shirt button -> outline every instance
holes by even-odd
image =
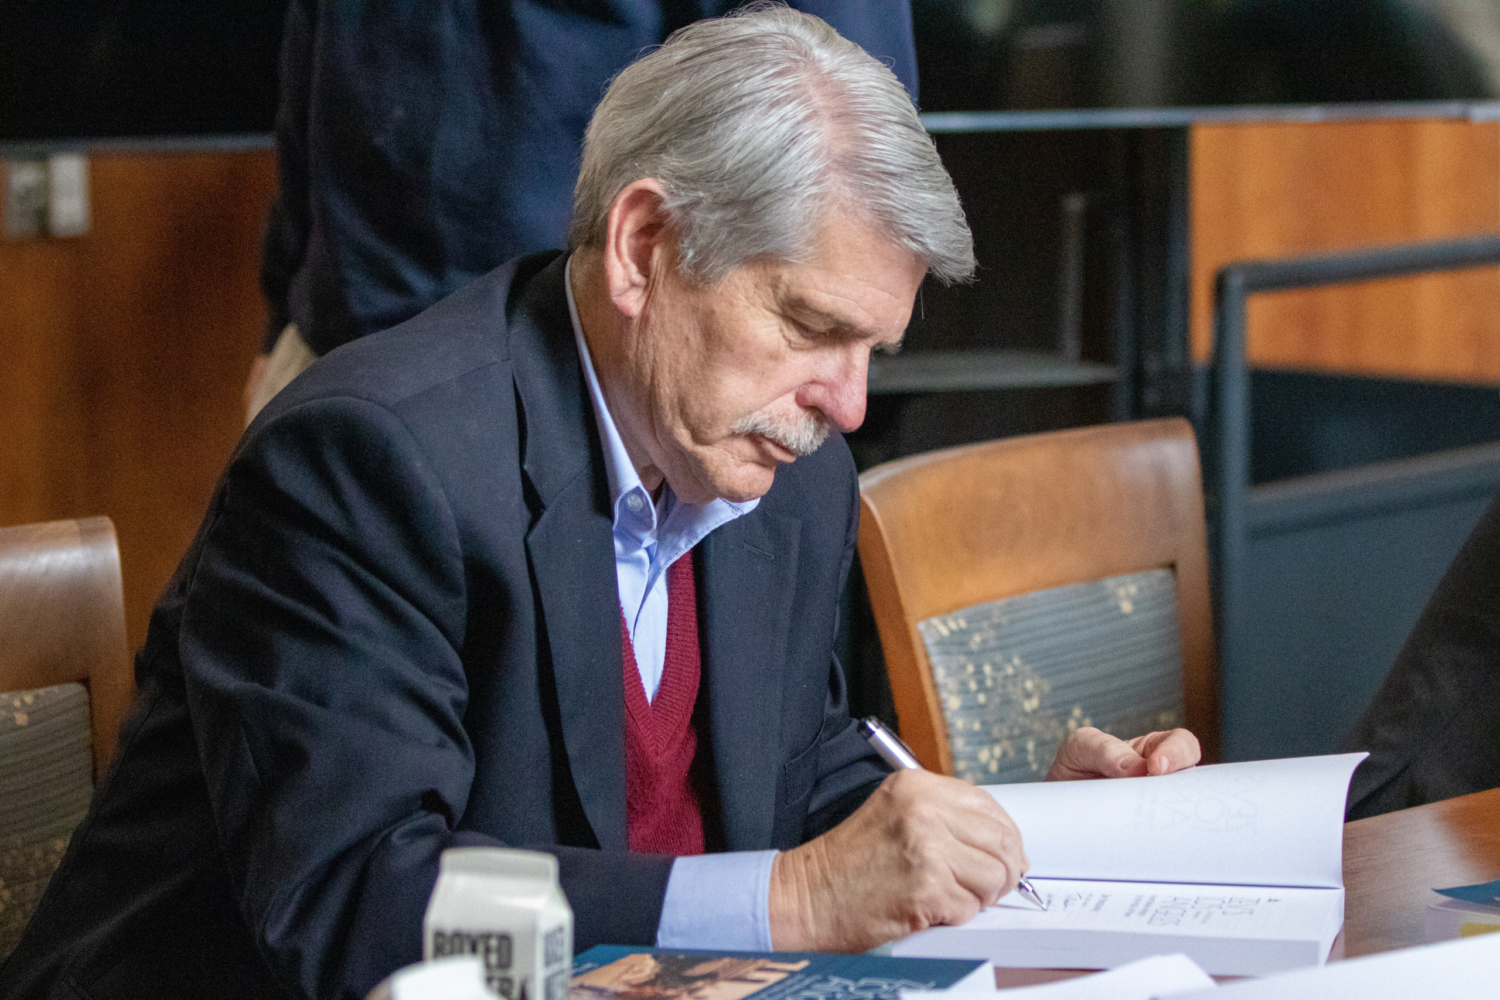
[[[632,493],[626,496],[626,506],[633,512],[639,512],[642,508],[644,504],[642,498],[636,493]]]

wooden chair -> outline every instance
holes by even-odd
[[[119,555],[112,523],[105,517],[0,528],[0,961],[13,949],[61,858],[73,829],[87,809],[93,790],[113,755],[121,719],[134,691],[127,646]]]
[[[20,691],[79,681],[86,686],[89,695],[95,780],[100,779],[115,749],[119,725],[134,692],[125,628],[122,578],[115,531],[108,517],[96,517],[0,528],[0,691]]]
[[[861,476],[860,556],[887,665],[902,735],[926,768],[984,783],[1042,776],[1065,731],[1085,723],[1116,731],[1089,708],[1091,702],[1121,703],[1134,691],[1156,691],[1151,713],[1120,724],[1145,732],[1167,723],[1189,726],[1203,743],[1205,761],[1217,759],[1219,731],[1201,480],[1194,432],[1181,418],[1083,428],[996,441],[913,456],[870,469]],[[1164,696],[1181,709],[1175,718],[1159,704]],[[1114,732],[1125,739],[1141,732]]]

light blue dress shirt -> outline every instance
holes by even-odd
[[[565,286],[572,325],[602,444],[613,512],[613,537],[620,604],[647,699],[654,701],[664,670],[668,601],[665,570],[713,530],[755,509],[758,499],[736,504],[718,498],[704,505],[678,501],[665,483],[655,503],[642,484],[609,411],[588,351],[571,289],[571,258],[565,270]],[[657,935],[657,947],[758,951],[772,951],[768,907],[771,869],[776,850],[677,857],[671,869]]]

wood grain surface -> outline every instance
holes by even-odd
[[[132,650],[143,642],[149,609],[190,542],[223,465],[243,427],[241,392],[251,359],[258,352],[265,317],[258,286],[259,239],[275,185],[275,165],[270,151],[98,155],[91,158],[93,229],[81,238],[0,241],[0,494],[0,526],[104,514],[115,521],[123,563],[128,633]]]
[[[72,682],[84,682],[88,690],[96,781],[102,776],[117,742],[119,724],[134,691],[126,640],[120,566],[115,533],[107,518],[97,517],[0,528],[0,692],[20,691]]]
[[[1192,128],[1190,143],[1191,337],[1195,359],[1210,357],[1214,277],[1221,266],[1231,262],[1500,231],[1500,124],[1435,120],[1390,121],[1203,125]],[[1487,269],[1258,296],[1251,299],[1247,335],[1250,361],[1261,367],[1474,382],[1500,382],[1500,270]]]
[[[1425,915],[1428,904],[1442,899],[1431,890],[1500,879],[1500,788],[1347,823],[1344,840],[1344,878],[1346,889],[1346,913],[1342,941],[1343,958],[1425,944]]]

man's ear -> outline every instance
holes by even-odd
[[[645,306],[651,284],[660,278],[659,268],[673,266],[670,253],[672,236],[665,209],[665,190],[658,180],[644,177],[623,188],[613,201],[608,214],[603,255],[604,278],[611,302],[624,316],[636,318]]]

